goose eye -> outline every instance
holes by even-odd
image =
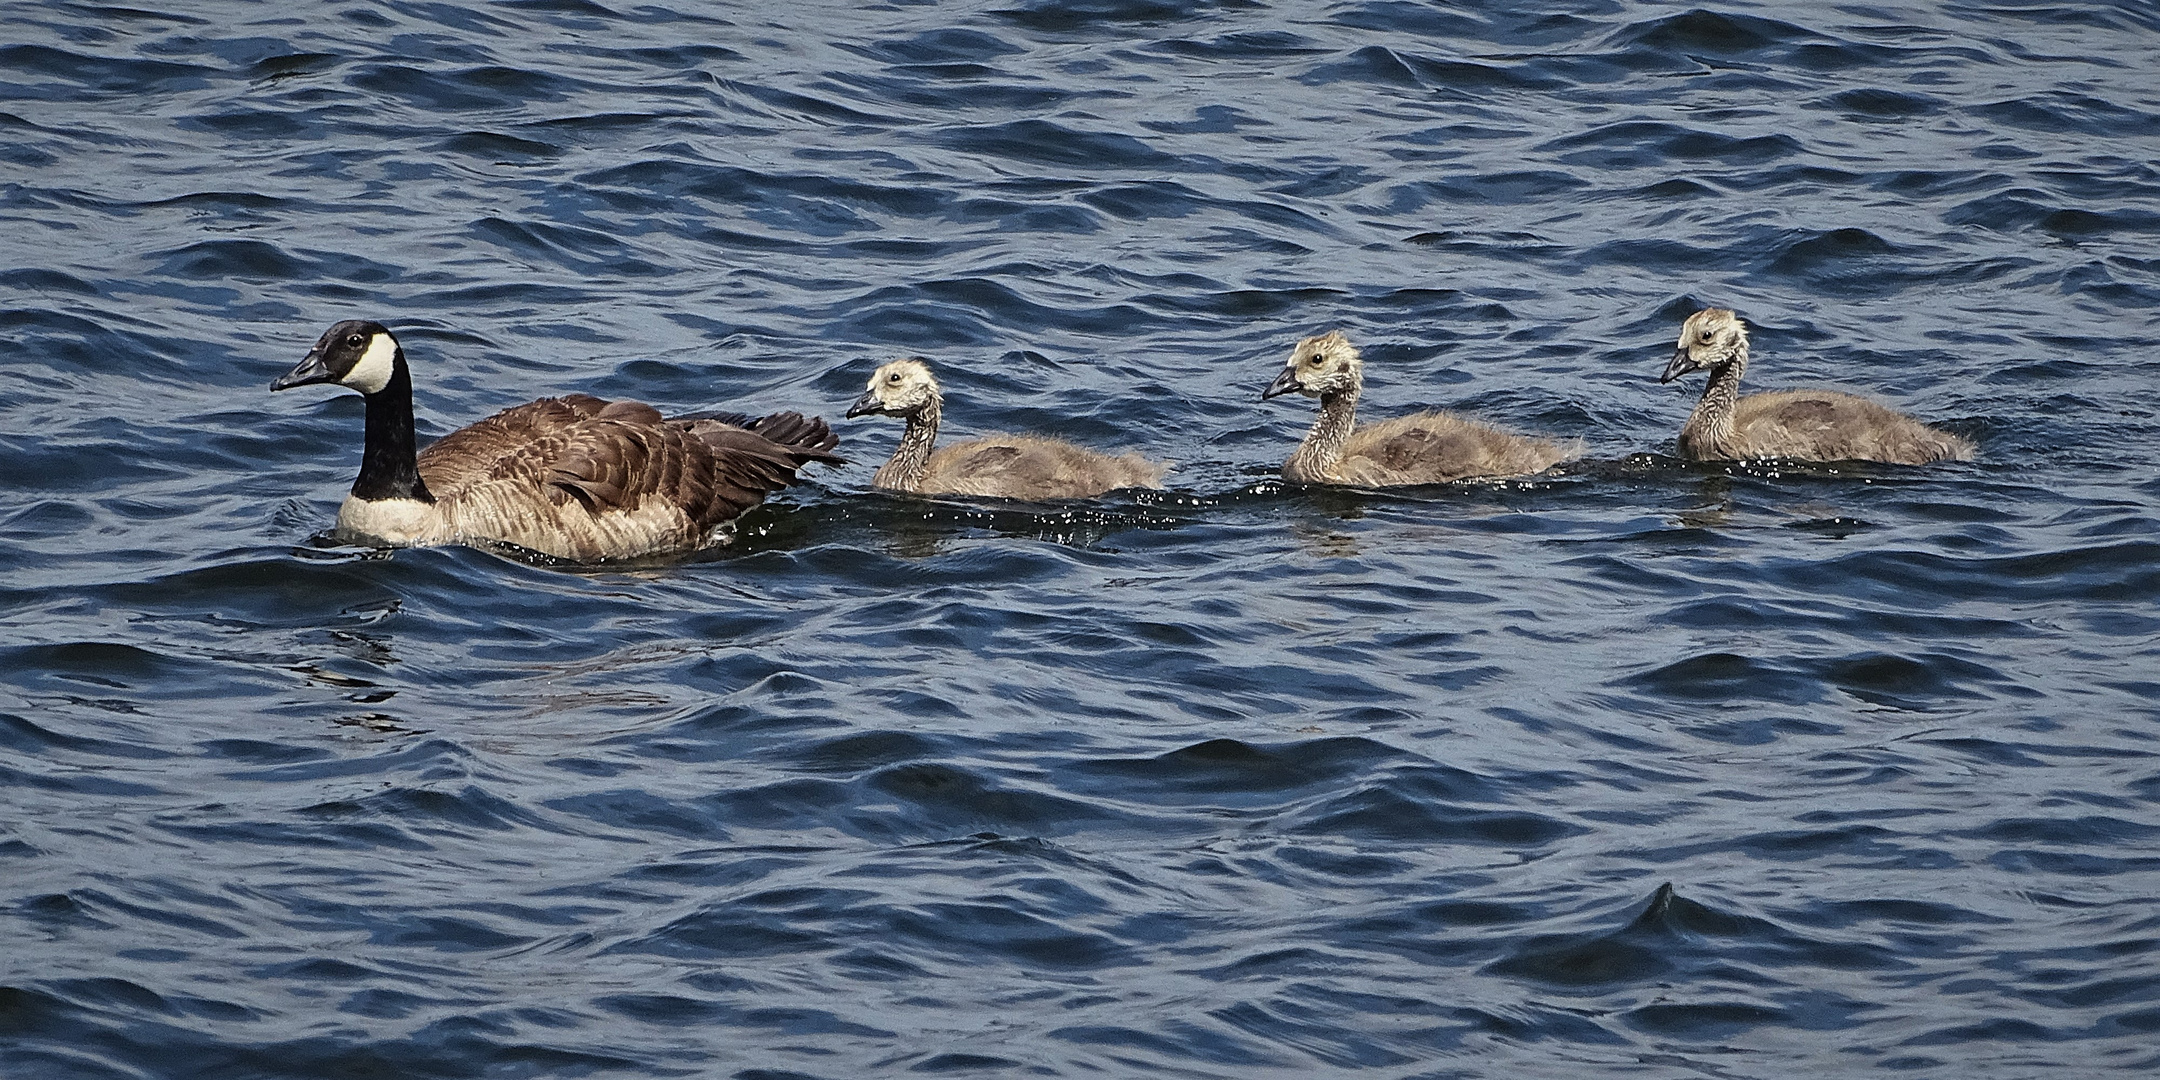
[[[887,382],[894,384],[899,384],[902,380],[901,373],[895,372],[888,375]]]
[[[1710,343],[1713,339],[1713,332],[1706,330],[1701,332],[1700,339],[1703,343]]]
[[[363,335],[355,334],[348,337],[346,342],[349,346],[358,347],[364,344],[365,340]]]

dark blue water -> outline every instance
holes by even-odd
[[[2094,1077],[2160,1070],[2160,16],[2145,2],[1679,6],[1587,0],[1468,5],[996,0],[995,4],[199,3],[166,8],[8,2],[0,15],[0,1075],[12,1078],[1046,1075],[1160,1077]],[[898,425],[842,423],[853,461],[753,511],[734,546],[681,563],[567,572],[458,548],[371,555],[318,543],[359,457],[356,396],[266,390],[329,322],[355,316],[395,325],[414,359],[422,430],[435,435],[541,393],[581,391],[689,408],[842,412],[877,361],[918,352],[940,365],[950,431],[1035,430],[1177,461],[1168,492],[1049,507],[910,500],[865,490]],[[1682,316],[1705,303],[1735,307],[1756,326],[1755,387],[1825,382],[1876,396],[1977,440],[1978,461],[1932,468],[1687,466],[1666,455],[1695,388],[1656,384]],[[1256,399],[1296,337],[1336,326],[1367,346],[1369,416],[1444,405],[1587,444],[1587,459],[1549,478],[1380,494],[1288,489],[1272,479],[1312,406]]]

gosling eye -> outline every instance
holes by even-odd
[[[887,382],[893,384],[899,384],[902,380],[901,373],[895,372],[888,375]]]
[[[1707,344],[1713,340],[1713,332],[1706,330],[1700,333],[1700,341]]]
[[[363,335],[357,334],[350,335],[346,342],[349,346],[358,347],[364,344],[366,339]]]

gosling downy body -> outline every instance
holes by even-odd
[[[1694,460],[1741,460],[1777,458],[1819,461],[1862,460],[1899,464],[1919,464],[1972,458],[1975,448],[1967,438],[1938,430],[1871,400],[1843,392],[1818,389],[1785,390],[1738,396],[1738,384],[1749,363],[1749,341],[1744,324],[1731,310],[1711,308],[1695,312],[1683,324],[1675,353],[1659,379],[1664,384],[1698,369],[1710,371],[1705,390],[1680,433],[1677,445],[1682,456]]]
[[[594,561],[697,549],[717,540],[722,525],[798,478],[795,470],[812,461],[834,463],[837,438],[822,420],[784,412],[759,419],[733,414],[667,421],[650,405],[575,394],[515,406],[444,436],[416,453],[409,367],[396,337],[380,323],[354,320],[332,326],[298,365],[272,384],[273,391],[326,382],[361,392],[366,404],[365,439],[360,473],[339,511],[335,535],[344,540],[390,546],[484,543],[507,544],[561,559]]]
[[[1379,487],[1442,483],[1473,478],[1500,478],[1535,474],[1580,455],[1580,446],[1514,434],[1452,412],[1428,411],[1362,426],[1356,425],[1356,408],[1362,388],[1362,361],[1359,351],[1338,330],[1300,340],[1287,358],[1284,371],[1261,395],[1264,400],[1294,391],[1320,399],[1320,413],[1313,427],[1282,467],[1282,478],[1297,483]]]
[[[871,376],[867,389],[845,414],[849,418],[878,413],[905,418],[906,426],[894,456],[873,475],[874,487],[918,494],[946,494],[1039,500],[1093,497],[1120,488],[1159,487],[1168,463],[1148,461],[1135,453],[1111,456],[1056,439],[1023,435],[992,434],[935,449],[943,402],[939,386],[926,363],[917,359],[900,359],[881,365]]]

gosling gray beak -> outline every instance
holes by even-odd
[[[881,411],[872,393],[867,391],[854,402],[845,413],[845,418],[853,418]]]
[[[1696,368],[1685,348],[1678,348],[1658,380],[1662,384],[1669,383]]]
[[[279,391],[301,386],[335,381],[336,377],[324,363],[320,348],[311,350],[299,364],[273,382],[270,387],[272,391]]]
[[[1287,393],[1304,390],[1297,376],[1295,369],[1286,367],[1282,373],[1262,392],[1261,399],[1266,400]]]

